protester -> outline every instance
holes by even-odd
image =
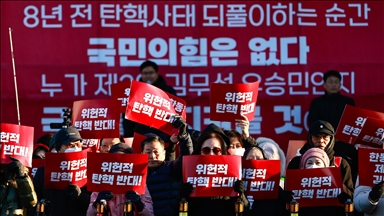
[[[180,155],[176,160],[170,161],[165,161],[165,155],[164,142],[160,137],[155,135],[147,137],[141,144],[142,153],[148,154],[148,164],[147,185],[153,201],[154,212],[156,216],[169,216],[178,215],[178,199],[179,195],[178,193],[179,183],[182,177],[182,160],[183,156],[192,154],[193,150],[192,142],[190,137],[186,130],[187,124],[178,115],[173,123],[174,127],[179,129],[178,138],[178,145],[180,149]]]
[[[50,202],[49,213],[46,215],[58,216],[60,215],[83,216],[86,214],[87,210],[90,200],[90,193],[87,191],[86,186],[80,188],[77,184],[69,184],[64,190],[49,188],[44,188],[44,178],[45,166],[38,168],[33,179],[33,183],[35,187],[37,196],[39,200],[43,199],[43,198]],[[63,153],[78,152],[82,150],[82,139],[78,130],[72,126],[68,128],[62,128],[52,137],[50,145],[51,152]]]
[[[191,216],[199,215],[197,216],[206,215],[221,215],[219,216],[235,215],[235,202],[237,201],[237,197],[222,196],[218,197],[188,197],[193,192],[193,188],[192,184],[188,183],[183,183],[180,187],[180,198],[186,198],[188,202],[188,215]],[[210,124],[203,130],[197,144],[197,148],[195,148],[194,155],[228,155],[227,148],[229,145],[229,140],[221,129],[217,126],[213,124]],[[239,180],[234,183],[234,191],[238,193],[240,198],[243,203],[245,208],[249,208],[249,203],[245,195],[244,190],[244,186],[243,181]]]
[[[330,160],[327,153],[323,149],[319,148],[310,148],[301,156],[300,167],[301,169],[305,169],[322,168],[330,167]],[[318,206],[314,207],[300,207],[299,212],[300,216],[322,216],[326,215],[339,216],[344,216],[345,214],[343,206]],[[338,196],[339,200],[341,196],[348,196],[343,192]],[[353,199],[349,195],[348,198]],[[341,203],[344,204],[346,200]]]
[[[108,153],[111,147],[116,144],[121,143],[125,143],[125,142],[122,136],[118,137],[120,138],[104,138],[100,139],[100,153]]]
[[[379,183],[378,183],[372,187],[371,186],[359,185],[359,177],[356,184],[356,189],[354,195],[354,201],[355,209],[359,212],[364,213],[365,216],[383,216],[384,214],[384,180]]]
[[[323,86],[325,90],[324,95],[314,99],[311,103],[310,106],[308,118],[308,123],[311,124],[318,120],[324,120],[330,123],[334,127],[332,128],[337,128],[346,104],[350,105],[355,106],[355,103],[353,99],[349,97],[340,94],[342,77],[338,71],[334,70],[331,70],[326,72],[323,76]]]
[[[286,159],[285,155],[283,151],[277,143],[273,140],[269,138],[263,137],[257,137],[256,141],[261,149],[262,148],[265,154],[266,159],[269,160],[280,160],[280,186],[283,190],[284,189],[285,181],[284,183],[285,175]]]
[[[271,216],[281,216],[287,214],[285,194],[283,188],[279,186],[278,199],[256,199],[258,200],[250,199],[249,195],[248,199],[251,204],[249,209],[245,211],[244,216],[262,216],[266,215]],[[251,147],[247,149],[242,159],[249,160],[269,160],[266,156],[267,154],[260,146],[254,146],[256,147]]]
[[[39,138],[38,139],[34,145],[34,147],[32,157],[34,159],[44,159],[45,157],[45,153],[48,152],[49,152],[49,145],[50,141],[53,136],[54,135],[50,133],[44,135]]]
[[[314,148],[318,148],[326,152],[327,155],[330,162],[329,165],[331,167],[338,167],[340,168],[343,186],[343,191],[338,197],[340,203],[344,204],[348,199],[352,199],[354,190],[354,186],[352,181],[351,170],[348,162],[341,157],[336,157],[333,149],[335,143],[335,139],[334,135],[335,133],[334,129],[330,123],[325,121],[320,120],[311,124],[307,138],[307,143],[301,148],[300,152],[302,156],[297,156],[293,158],[289,163],[287,169],[300,169],[300,165],[304,155],[307,150]]]
[[[0,194],[1,192],[0,201],[0,216],[10,215],[19,216],[26,215],[26,209],[30,208],[35,206],[37,202],[37,197],[31,180],[28,174],[28,169],[20,161],[16,159],[11,157],[12,162],[7,164],[1,164],[0,179]]]
[[[124,215],[123,206],[125,202],[129,199],[133,203],[134,209],[134,215],[153,216],[153,205],[151,197],[147,187],[145,193],[139,196],[135,191],[128,191],[124,194],[114,194],[110,191],[94,192],[91,194],[90,203],[87,212],[87,216],[95,216],[97,213],[96,209],[96,205],[103,199],[107,201],[107,215],[116,216],[120,216]],[[134,152],[132,148],[130,148],[128,144],[122,142],[113,145],[108,153],[121,154],[133,154]]]

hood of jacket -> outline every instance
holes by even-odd
[[[286,163],[286,159],[285,155],[283,151],[275,141],[269,138],[263,137],[258,137],[256,140],[260,147],[264,150],[266,158],[269,160],[280,160],[280,168],[281,170],[280,175],[283,176],[284,174]]]
[[[230,141],[228,137],[227,137],[222,129],[216,125],[212,123],[210,124],[201,132],[200,136],[201,138],[201,135],[212,132],[219,134],[222,139],[224,140],[226,148],[228,149],[230,144]]]

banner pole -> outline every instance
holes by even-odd
[[[12,60],[12,64],[14,80],[15,91],[16,101],[16,105],[18,121],[18,125],[20,125],[20,112],[19,108],[18,93],[17,82],[16,75],[15,62],[13,49],[12,34],[12,28],[9,28],[10,45]]]

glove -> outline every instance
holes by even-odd
[[[179,189],[179,193],[181,198],[188,198],[190,194],[194,191],[193,185],[191,183],[187,182],[188,183],[182,183]]]
[[[234,191],[240,194],[244,194],[244,184],[241,180],[237,180],[234,185]]]
[[[133,203],[134,203],[136,210],[139,212],[143,211],[144,205],[141,200],[140,195],[139,196],[136,192],[132,191],[127,191],[125,194],[126,199],[132,200],[130,201]]]
[[[384,190],[384,181],[381,182],[377,184],[372,188],[370,193],[369,194],[369,198],[374,202],[380,201],[379,200],[382,196],[383,198]]]
[[[339,202],[340,203],[344,205],[348,199],[352,199],[351,196],[344,192],[340,193],[337,197]]]
[[[5,172],[9,174],[5,176],[10,176],[12,179],[15,175],[16,177],[17,178],[23,178],[27,175],[25,167],[18,159],[11,157],[9,158],[13,161],[12,162],[8,164]]]
[[[174,121],[173,120],[172,124],[174,128],[178,128],[179,130],[179,137],[183,137],[187,134],[186,130],[187,126],[186,122],[184,121],[180,115],[176,115]]]
[[[114,199],[114,196],[112,192],[108,191],[101,191],[100,193],[99,191],[97,198],[93,204],[93,205],[96,209],[96,206],[100,201],[104,199],[104,200],[108,201],[112,199],[113,197]]]
[[[81,195],[81,189],[77,186],[79,185],[74,184],[70,184],[65,188],[65,192],[74,200],[78,200],[80,195]]]
[[[284,191],[284,199],[286,203],[290,204],[292,202],[294,195],[295,194],[291,191]]]

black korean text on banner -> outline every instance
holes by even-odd
[[[77,128],[80,132],[82,138],[97,138],[116,137],[120,137],[120,112],[121,102],[117,100],[109,99],[102,99],[100,100],[87,100],[75,101],[73,104],[73,109],[72,118],[73,126]]]
[[[18,159],[22,164],[28,167],[32,167],[33,140],[34,131],[33,127],[26,126],[13,124],[1,123],[0,136],[0,154],[1,164],[7,164],[13,161],[9,158],[11,157]]]

